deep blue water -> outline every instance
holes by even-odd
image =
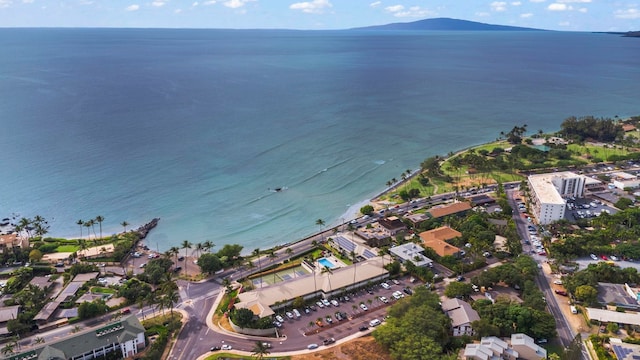
[[[162,250],[188,239],[193,242],[241,243],[247,250],[295,240],[318,230],[316,218],[335,224],[354,215],[359,203],[372,197],[406,169],[416,169],[424,158],[489,141],[516,125],[527,124],[530,131],[558,129],[562,120],[570,115],[623,116],[640,114],[637,96],[640,91],[639,40],[603,34],[540,32],[437,32],[263,31],[100,29],[0,29],[0,218],[15,212],[30,217],[39,214],[51,220],[51,235],[79,236],[78,220],[103,215],[105,234],[119,231],[124,220],[137,226],[155,217],[163,218],[148,240]],[[279,194],[268,190],[278,187],[289,187]]]

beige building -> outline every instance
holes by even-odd
[[[238,302],[234,304],[236,308],[246,308],[252,310],[257,316],[262,317],[273,315],[275,310],[290,304],[295,298],[300,297],[310,299],[320,296],[324,298],[329,298],[335,294],[373,282],[379,281],[388,277],[388,271],[382,267],[392,261],[389,256],[384,257],[375,257],[348,267],[338,268],[329,273],[317,274],[312,274],[275,284],[265,287],[238,294]]]
[[[453,336],[460,336],[465,335],[472,336],[474,335],[474,331],[471,325],[473,321],[480,320],[478,313],[472,308],[470,304],[457,298],[444,300],[442,303],[442,309],[451,319],[452,332]]]
[[[586,177],[572,172],[557,172],[553,173],[549,173],[532,175],[528,177],[528,182],[531,193],[531,208],[534,215],[540,224],[545,225],[564,218],[566,206],[566,198],[573,197],[583,197],[584,193]]]
[[[448,243],[446,241],[462,236],[461,233],[447,226],[443,226],[438,228],[420,233],[419,235],[425,246],[431,248],[440,256],[455,256],[461,252],[459,248]]]

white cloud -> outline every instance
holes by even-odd
[[[385,8],[386,11],[394,13],[397,12],[404,10],[404,6],[402,5],[392,5],[394,6],[389,6]]]
[[[216,4],[217,1],[215,0],[207,0],[209,1],[205,1],[204,0],[203,5],[212,5]]]
[[[593,1],[591,0],[556,0],[557,2],[562,3],[590,3]]]
[[[497,1],[495,1],[491,3],[490,6],[492,10],[498,12],[505,11],[507,3],[505,2]]]
[[[197,1],[195,2],[190,6],[194,7],[197,7],[199,4]]]
[[[156,0],[152,2],[151,5],[155,7],[161,7],[165,5],[167,3],[164,1],[160,0]]]
[[[537,3],[541,3],[547,1],[545,0],[529,0],[530,2]]]
[[[524,13],[519,15],[521,16],[519,17],[524,18],[529,18],[533,16],[535,14],[531,13]]]
[[[377,1],[370,3],[370,7],[376,8],[377,7],[378,7],[383,3],[380,1]]]
[[[557,24],[560,26],[564,26],[562,27],[570,26],[570,22],[566,21],[564,21]]]
[[[22,0],[23,3],[32,3],[35,1],[33,0]]]
[[[291,4],[289,8],[293,10],[300,10],[303,12],[308,13],[321,14],[327,9],[333,6],[329,0],[315,0],[308,2],[302,2]]]
[[[475,15],[477,17],[486,17],[490,16],[490,13],[486,12],[476,12]]]
[[[582,13],[587,13],[588,11],[588,9],[586,8],[581,8],[577,10]]]
[[[571,7],[561,3],[551,3],[547,8],[548,10],[553,11],[562,11],[571,10]]]
[[[634,8],[628,8],[630,9],[620,10],[616,10],[614,14],[616,18],[625,19],[640,19],[640,12],[638,9]]]
[[[512,4],[510,5],[514,6],[518,6],[522,5],[522,2],[520,1],[515,1],[510,3]]]
[[[127,11],[135,11],[139,10],[140,6],[136,4],[133,4],[128,6],[124,9]]]
[[[224,2],[224,6],[235,9],[241,7],[245,5],[245,1],[241,0],[231,0]]]
[[[12,0],[0,0],[0,8],[6,8],[8,7],[12,4]]]
[[[420,6],[413,6],[408,9],[409,10],[403,11],[398,11],[394,13],[395,18],[396,17],[423,17],[433,15],[436,13],[425,8],[421,8]]]
[[[174,12],[175,14],[179,14],[182,13],[183,10],[179,8],[177,9],[175,9]]]

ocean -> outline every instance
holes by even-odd
[[[29,218],[39,214],[50,221],[50,236],[77,237],[81,234],[76,221],[102,215],[104,235],[122,231],[121,222],[127,221],[132,229],[158,216],[162,219],[146,240],[150,247],[162,251],[188,240],[194,243],[210,240],[217,244],[238,243],[247,251],[293,241],[318,231],[317,218],[331,225],[352,219],[360,206],[408,169],[417,169],[423,159],[493,140],[516,125],[527,124],[529,132],[558,130],[563,119],[573,115],[622,116],[639,115],[640,71],[640,44],[637,39],[604,34],[553,32],[411,32],[133,29],[4,29],[0,30],[0,218],[15,213]]]

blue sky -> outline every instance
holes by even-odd
[[[276,28],[299,29],[340,29],[397,22],[409,22],[427,18],[448,17],[497,24],[575,31],[617,31],[640,30],[640,0],[513,0],[509,1],[461,0],[219,0],[0,0],[0,27],[139,27],[200,28]]]

